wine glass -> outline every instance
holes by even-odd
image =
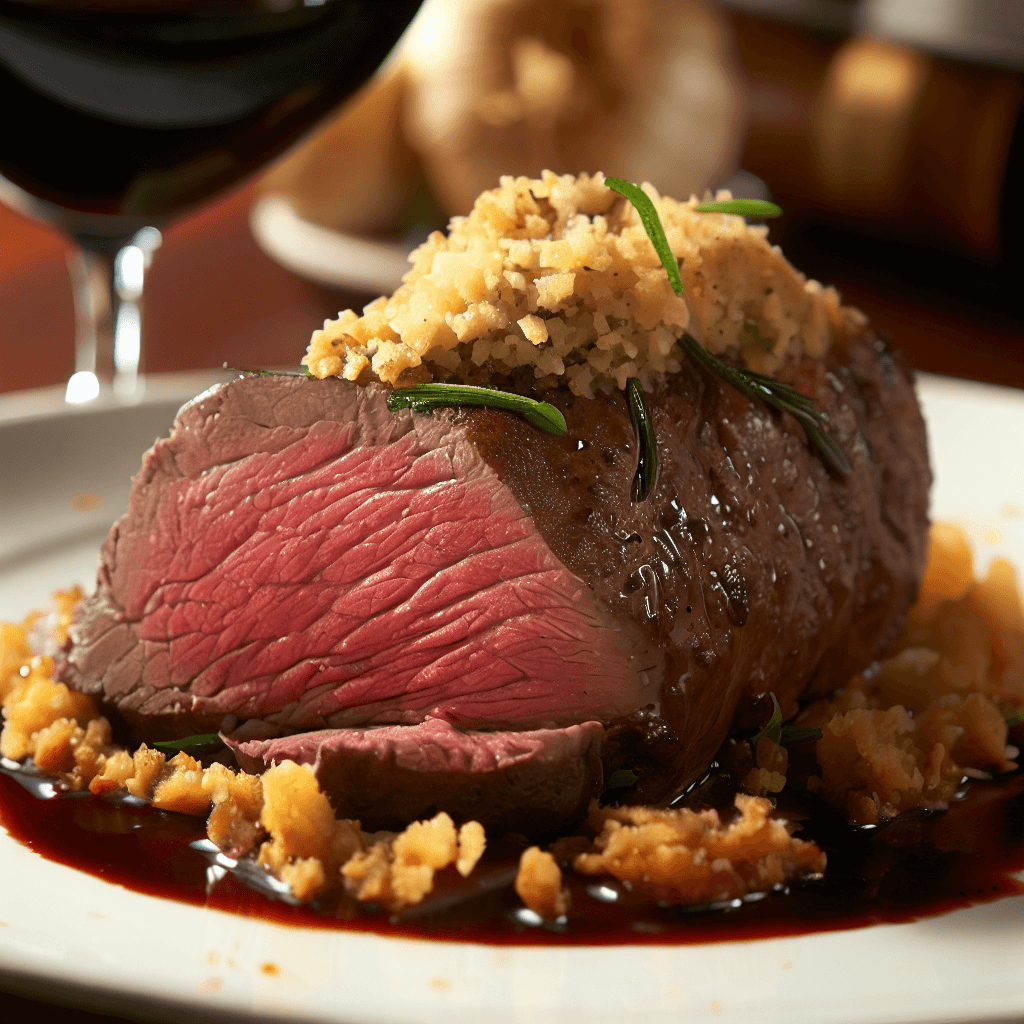
[[[75,372],[67,384],[67,401],[86,402],[110,387],[116,400],[131,401],[140,395],[142,304],[145,277],[167,221],[250,175],[281,152],[376,71],[414,15],[422,0],[0,0],[0,91],[5,114],[0,129],[0,201],[54,226],[76,241],[77,253],[68,260],[77,316]]]

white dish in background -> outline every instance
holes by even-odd
[[[0,833],[0,983],[134,1013],[194,1019],[300,1020],[382,1024],[466,1024],[703,1021],[727,1024],[907,1024],[1010,1021],[1024,1019],[1024,897],[1010,898],[911,923],[767,940],[714,943],[706,946],[514,947],[410,940],[278,925],[142,895],[47,861]],[[105,412],[61,409],[5,420],[5,399],[0,399],[0,497],[4,527],[0,540],[0,617],[19,617],[56,587],[76,581],[91,585],[97,549],[127,494],[128,475],[162,423],[169,425],[173,401]],[[931,432],[935,470],[934,515],[963,522],[974,540],[980,566],[998,552],[1024,564],[1024,392],[923,376],[919,388]],[[103,498],[103,509],[77,513],[69,505],[80,485]],[[15,544],[9,522],[32,525]],[[11,470],[33,473],[27,483]]]
[[[341,233],[303,219],[286,197],[267,195],[257,200],[250,211],[250,228],[258,245],[272,258],[294,273],[320,284],[381,295],[393,293],[401,283],[401,278],[410,268],[406,249],[400,245]]]

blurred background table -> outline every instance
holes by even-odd
[[[298,365],[312,328],[351,303],[365,302],[367,297],[334,293],[303,281],[260,252],[247,226],[251,189],[230,196],[169,230],[153,270],[146,311],[146,373],[218,366],[224,361],[239,366]],[[63,238],[48,229],[0,206],[0,390],[5,392],[64,383],[73,369],[73,353],[69,340],[73,336],[74,314]]]

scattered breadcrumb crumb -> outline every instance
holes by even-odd
[[[292,887],[293,894],[300,900],[311,900],[332,886],[340,866],[363,848],[363,842],[358,822],[336,819],[327,798],[319,789],[311,766],[284,761],[269,768],[262,777],[263,804],[259,821],[271,838],[260,847],[258,862]]]
[[[158,809],[182,813],[198,817],[205,815],[211,801],[203,789],[203,769],[200,763],[184,751],[180,751],[165,765],[170,771],[163,777],[154,790],[151,802]]]
[[[456,869],[463,878],[470,875],[483,854],[486,846],[486,837],[483,825],[476,821],[468,821],[461,826],[458,837],[458,856],[456,860]]]
[[[528,908],[547,920],[553,920],[567,913],[569,906],[569,892],[562,885],[562,873],[554,856],[549,852],[534,846],[525,850],[521,856],[514,886],[516,892]]]
[[[133,775],[126,780],[126,788],[131,795],[144,800],[150,800],[164,770],[167,756],[162,752],[143,744],[133,755]]]
[[[967,537],[956,527],[940,524],[932,529],[930,557],[920,600],[910,612],[897,654],[852,679],[833,699],[812,704],[797,720],[802,724],[817,725],[824,731],[815,748],[822,775],[811,784],[855,823],[874,824],[913,808],[946,809],[965,775],[1008,772],[1016,767],[1017,749],[1008,744],[1007,716],[1024,706],[1024,612],[1015,574],[1008,562],[996,558],[984,579],[975,581]]]
[[[13,685],[9,685],[3,702],[4,714],[4,726],[0,736],[0,754],[15,761],[35,754],[37,733],[61,719],[74,719],[84,723],[96,715],[95,703],[90,698],[70,690],[66,685],[53,680],[54,662],[50,656],[33,656],[21,667]],[[60,756],[50,750],[51,756]]]
[[[39,617],[39,613],[32,613],[20,624],[5,622],[0,623],[0,700],[5,706],[12,691],[21,685],[23,680],[22,669],[28,665],[33,656],[33,651],[28,641],[28,634],[35,619]]]
[[[485,839],[483,827],[477,822],[468,822],[457,832],[450,816],[442,812],[429,821],[414,822],[398,835],[389,833],[379,834],[371,847],[364,853],[357,853],[342,868],[346,890],[359,901],[379,903],[393,912],[420,902],[432,889],[435,872],[452,865],[466,878],[484,851]]]
[[[230,856],[237,858],[251,851],[262,833],[261,816],[264,802],[262,777],[239,771],[234,771],[219,763],[214,763],[205,770],[202,784],[203,790],[213,805],[208,821],[207,830],[209,839]]]
[[[756,743],[754,753],[757,765],[751,768],[743,778],[742,785],[745,791],[751,795],[760,796],[774,795],[782,791],[785,785],[788,765],[788,751],[773,741],[767,736],[761,736]]]
[[[644,807],[603,808],[593,802],[588,823],[596,834],[592,851],[579,854],[573,863],[576,870],[591,876],[607,873],[668,903],[687,905],[717,902],[769,890],[774,886],[804,876],[825,871],[826,855],[813,843],[792,837],[785,822],[771,817],[773,803],[766,799],[737,793],[734,804],[740,816],[725,826],[716,811],[669,810]]]
[[[46,612],[32,616],[27,638],[28,644],[35,654],[56,656],[66,641],[74,609],[85,593],[80,586],[76,585],[64,590],[57,590],[52,595],[52,607]]]
[[[95,795],[101,795],[126,787],[129,780],[133,779],[135,774],[135,767],[133,757],[125,750],[117,750],[105,758],[102,768],[89,782],[89,790]],[[97,721],[107,721],[103,719]]]

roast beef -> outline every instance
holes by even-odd
[[[542,736],[517,765],[557,748],[546,767],[551,788],[567,790],[557,809],[537,807],[545,826],[579,811],[602,778],[590,765],[599,747],[605,770],[626,766],[640,776],[639,799],[671,800],[702,773],[731,726],[768,690],[791,712],[803,692],[828,690],[881,654],[897,635],[924,566],[929,476],[924,429],[909,375],[868,330],[834,341],[827,358],[793,367],[791,381],[813,396],[854,467],[848,476],[832,473],[810,449],[798,423],[746,398],[696,364],[687,365],[649,395],[661,471],[647,501],[630,501],[637,440],[621,394],[585,399],[555,388],[542,396],[564,410],[569,434],[557,438],[502,410],[474,409],[390,413],[380,386],[288,376],[248,376],[204,394],[180,411],[171,435],[146,454],[127,509],[101,552],[97,591],[76,614],[61,672],[70,685],[99,696],[142,737],[179,735],[243,723],[238,736],[274,741],[237,747],[253,763],[287,755],[314,763],[339,812],[388,819],[388,801],[417,815],[425,788],[408,781],[422,771],[432,806],[472,818],[474,801],[497,821],[499,805],[521,827],[539,787],[508,783],[507,733]],[[401,740],[392,727],[447,723],[432,739],[453,756],[414,765],[404,754],[424,731]],[[585,723],[586,745],[566,731]],[[494,781],[492,802],[478,796]]]

